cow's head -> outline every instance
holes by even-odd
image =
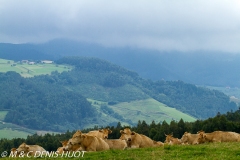
[[[130,130],[129,128],[125,128],[124,130],[120,130],[121,135],[120,139],[125,140],[128,142],[131,142],[135,134],[136,136],[136,133],[135,132]]]
[[[196,133],[198,133],[198,144],[200,144],[206,142],[206,135],[204,131],[200,131]]]
[[[68,140],[63,140],[65,141],[60,141],[60,142],[64,148],[68,143]]]
[[[108,134],[111,134],[113,132],[108,128],[104,129],[99,130],[99,131],[102,135],[103,140],[104,139],[107,139],[108,138]]]
[[[171,142],[171,141],[174,137],[173,138],[173,134],[167,134],[169,135],[165,134],[166,138],[165,143],[167,143]]]
[[[187,143],[189,138],[189,133],[187,132],[185,132],[182,137],[181,140],[182,143]]]
[[[80,144],[82,140],[82,137],[83,133],[79,130],[72,136],[71,141],[69,139],[69,143],[73,144],[71,145]]]
[[[22,143],[16,150],[18,152],[22,152],[26,153],[29,152],[29,147],[26,143]]]
[[[75,151],[81,147],[81,143],[73,143],[73,139],[69,139],[66,145],[66,146],[63,147],[63,150],[66,151]]]

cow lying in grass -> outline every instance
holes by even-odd
[[[130,130],[129,128],[125,128],[124,130],[120,130],[121,135],[120,139],[125,140],[127,143],[129,148],[137,148],[152,147],[163,146],[163,143],[161,142],[157,142],[146,136],[142,134],[139,134],[135,132]]]

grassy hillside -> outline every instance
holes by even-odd
[[[92,124],[92,125],[88,127],[94,127],[95,125],[106,126],[110,123],[113,125],[117,124],[120,121],[122,125],[135,125],[137,124],[139,120],[144,121],[149,124],[154,120],[156,123],[164,121],[164,120],[170,123],[170,121],[174,120],[178,121],[182,118],[183,120],[188,122],[192,122],[196,120],[195,118],[189,115],[183,113],[173,108],[167,106],[153,99],[149,98],[150,99],[139,100],[127,102],[123,102],[115,104],[116,105],[111,105],[110,106],[108,102],[93,100],[94,99],[88,99],[96,109],[98,113],[98,120],[96,124]]]
[[[9,111],[0,111],[0,139],[3,138],[11,139],[16,138],[27,138],[28,135],[32,135],[32,134],[36,133],[36,131],[19,126],[14,124],[3,122],[3,121],[5,117],[8,112]]]
[[[17,130],[10,128],[2,128],[4,129],[0,129],[0,139],[3,138],[11,139],[16,138],[25,138],[29,135],[32,135],[33,133],[26,132],[24,131],[20,131],[16,129]],[[1,124],[0,126],[1,128]]]
[[[28,135],[31,135],[37,133],[39,135],[41,135],[47,133],[56,133],[58,132],[44,131],[39,131],[30,129],[17,125],[10,123],[3,122],[4,119],[8,111],[0,111],[0,139],[3,138],[11,139],[16,138],[27,138]]]
[[[100,160],[112,159],[123,160],[131,159],[132,160],[171,160],[187,160],[185,159],[192,160],[221,160],[219,159],[230,160],[239,159],[240,153],[239,149],[240,143],[236,143],[232,142],[233,143],[215,143],[196,145],[188,145],[172,146],[168,146],[153,148],[141,148],[137,149],[119,150],[112,150],[97,152],[87,152],[81,157],[72,158],[70,159]],[[59,155],[57,159],[69,159],[68,157],[63,158]],[[3,159],[15,159],[11,158],[7,157]],[[25,160],[30,158],[22,158],[21,159]],[[49,159],[55,159],[57,158],[46,158]]]
[[[0,122],[3,121],[5,117],[8,112],[9,111],[0,111]]]
[[[29,135],[31,135],[37,132],[37,131],[25,128],[11,123],[1,122],[0,123],[0,139],[3,138],[11,139],[14,138],[25,138]]]
[[[14,71],[20,74],[21,76],[26,77],[32,77],[37,75],[48,74],[49,74],[54,71],[62,72],[64,71],[68,71],[72,69],[72,67],[68,65],[62,65],[50,64],[36,63],[31,65],[26,63],[15,62],[11,60],[1,59],[0,60],[0,72]]]
[[[185,121],[192,122],[196,120],[194,117],[185,114],[179,111],[174,108],[169,107],[151,98],[148,98],[150,99],[131,101],[133,102],[127,102],[119,103],[115,105],[109,107],[121,115],[125,118],[130,119],[135,123],[139,120],[144,120],[149,124],[154,120],[156,123],[164,121],[171,122],[169,121],[175,120],[179,121],[181,118]]]
[[[171,108],[153,99],[149,99],[118,103],[114,105],[108,105],[108,102],[94,100],[89,98],[88,101],[92,103],[98,113],[98,115],[95,122],[90,125],[86,125],[85,128],[92,128],[95,126],[101,126],[116,125],[120,121],[122,125],[129,126],[137,124],[139,120],[146,121],[149,125],[153,120],[157,123],[165,120],[169,123],[173,120],[179,121],[182,117],[183,121],[192,122],[196,120],[195,118],[185,114],[173,108]],[[25,128],[9,123],[0,124],[0,138],[9,138],[7,139],[16,138],[26,138],[26,136],[38,132],[34,130],[29,130]],[[0,114],[0,121],[3,120],[7,112],[8,111],[2,111]],[[110,112],[109,110],[110,107]]]

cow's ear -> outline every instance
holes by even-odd
[[[189,133],[187,132],[183,133],[185,134]]]
[[[137,134],[133,131],[132,130],[131,135],[134,135]]]
[[[80,134],[82,134],[82,132],[80,130],[76,131]]]
[[[121,132],[119,133],[124,134],[124,131],[122,130],[119,131]]]
[[[111,134],[112,132],[108,127],[108,133]]]
[[[87,135],[82,135],[83,138],[87,137],[85,136]]]
[[[103,132],[104,131],[99,129],[99,132]]]
[[[205,131],[201,130],[196,133],[199,133],[203,132]]]

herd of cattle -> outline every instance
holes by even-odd
[[[200,131],[196,134],[192,134],[187,132],[184,133],[181,139],[174,138],[172,134],[166,135],[166,139],[164,143],[159,141],[155,141],[148,137],[142,134],[139,134],[135,132],[130,130],[129,128],[125,128],[124,130],[120,130],[121,136],[119,139],[108,139],[108,134],[112,133],[112,131],[108,129],[103,129],[99,130],[91,131],[87,133],[83,133],[79,130],[73,135],[71,139],[63,141],[61,141],[62,147],[57,148],[57,152],[60,154],[66,151],[100,151],[112,149],[119,149],[123,150],[127,148],[135,148],[154,147],[158,147],[166,145],[190,145],[199,144],[207,142],[240,142],[240,134],[233,132],[215,131],[211,133],[205,133],[204,131]],[[31,152],[33,156],[37,150],[39,152],[46,150],[44,148],[38,145],[27,145],[26,143],[22,143],[18,148],[12,148],[12,152],[20,153],[24,152],[25,153]]]

